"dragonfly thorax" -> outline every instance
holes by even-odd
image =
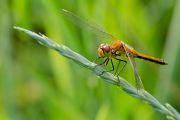
[[[120,56],[124,54],[125,54],[125,49],[124,51],[123,43],[122,42],[118,40],[118,41],[113,42],[110,46],[111,48],[111,52],[112,56]]]

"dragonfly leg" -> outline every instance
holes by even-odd
[[[117,60],[118,60],[118,64],[116,68],[115,74],[113,75],[117,76],[117,78],[120,85],[119,73],[120,74],[120,73],[124,68],[127,62],[127,61],[117,58],[113,58]],[[118,71],[119,66],[121,61],[125,63],[122,68],[119,72]],[[117,75],[117,71],[118,73],[118,74]]]
[[[96,67],[104,65],[104,64],[107,65],[109,61],[109,58],[107,58],[101,63],[96,65],[94,68],[95,70]],[[98,57],[95,61],[99,60],[97,59],[102,59],[102,57]],[[103,70],[103,72],[98,75],[101,76],[104,72]]]
[[[112,59],[110,59],[111,65],[112,65],[112,69],[111,70],[103,71],[100,75],[100,76],[106,72],[110,72],[115,70],[114,67],[114,65]],[[108,64],[109,60],[106,62],[106,66]]]
[[[120,80],[118,75],[117,77],[119,85],[121,81]]]
[[[117,72],[121,61],[119,60],[118,59],[118,64],[116,68],[116,70],[114,74],[115,76]]]
[[[108,61],[110,61],[108,59],[110,58],[106,58],[102,63],[96,65],[95,68],[99,66],[105,65],[104,64]],[[100,59],[102,59],[102,57],[99,57],[95,59],[94,62],[95,62]]]
[[[124,69],[127,63],[127,61],[126,60],[122,60],[123,59],[115,58],[117,60],[119,61],[117,66],[115,74],[117,77],[119,82],[119,77],[118,77],[120,73],[123,71],[124,68]],[[124,62],[124,64],[120,71],[117,73],[119,67],[119,65],[121,61]],[[116,73],[117,73],[117,74]]]

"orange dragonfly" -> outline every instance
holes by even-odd
[[[117,70],[119,66],[120,61],[124,62],[125,63],[123,67],[120,71],[124,68],[127,62],[127,61],[124,60],[120,58],[121,56],[125,55],[128,59],[134,72],[136,83],[137,90],[138,89],[144,89],[144,87],[140,77],[137,70],[136,65],[134,58],[138,58],[146,60],[159,64],[164,65],[165,65],[169,64],[162,59],[157,58],[146,55],[139,52],[130,47],[125,43],[123,41],[119,40],[115,37],[109,33],[103,30],[96,25],[95,25],[87,20],[84,20],[82,19],[78,16],[66,10],[62,9],[61,11],[63,15],[67,18],[72,22],[78,26],[82,28],[84,28],[96,34],[96,35],[114,40],[111,45],[103,43],[101,44],[100,45],[97,51],[98,51],[98,58],[103,58],[104,60],[102,64],[99,65],[107,65],[109,61],[111,62],[112,66],[112,70],[109,70],[108,72],[113,71],[115,70],[114,67],[112,60],[113,59],[117,60],[119,61],[115,72],[115,74],[118,78],[120,72],[117,73]],[[103,72],[107,72],[107,71],[105,71]],[[118,79],[119,81],[119,78]]]

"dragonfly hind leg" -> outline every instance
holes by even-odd
[[[127,63],[127,61],[126,60],[122,60],[123,59],[115,58],[116,60],[118,60],[118,64],[116,68],[116,70],[114,75],[117,76],[118,81],[120,83],[119,75],[121,73],[125,67]],[[118,72],[118,69],[121,61],[124,62],[124,64],[123,67],[121,68],[121,70],[119,70],[119,72]],[[117,72],[118,72],[118,73]]]
[[[120,71],[118,72],[117,76],[119,76],[119,75],[123,70],[125,67],[127,63],[127,61],[126,60],[118,59],[123,62],[124,62],[124,64]],[[117,69],[118,69],[118,68],[117,67]]]

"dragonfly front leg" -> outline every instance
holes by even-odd
[[[98,64],[94,67],[94,69],[99,66],[106,65],[107,65],[109,61],[109,57],[105,59],[102,63]],[[95,61],[97,61],[99,59],[104,59],[102,57],[98,57]],[[99,74],[100,77],[104,72],[107,72],[105,71],[104,71]]]
[[[107,64],[107,63],[109,60],[109,58],[106,58],[103,62],[99,64],[97,63],[98,64],[94,67],[96,68],[98,66],[103,66],[101,65]],[[99,57],[95,59],[94,62],[96,63],[97,60],[102,59],[104,58],[101,57]]]
[[[100,76],[106,72],[110,72],[115,70],[114,67],[114,65],[112,59],[110,57],[111,66],[112,64],[112,69],[111,70],[103,71],[100,75]],[[108,61],[107,60],[106,64],[107,66],[109,62],[109,58]]]

